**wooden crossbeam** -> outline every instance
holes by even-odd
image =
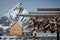
[[[16,14],[19,16],[29,17],[36,16],[41,16],[39,17],[46,16],[47,17],[59,15],[60,13],[60,12],[47,12],[43,13],[37,12],[29,12],[29,14]]]
[[[29,14],[49,14],[47,15],[52,14],[60,14],[60,12],[29,12]]]
[[[37,11],[60,11],[60,8],[37,8]]]

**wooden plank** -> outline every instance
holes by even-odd
[[[29,14],[16,14],[19,16],[29,17],[36,16],[41,16],[39,17],[45,16],[43,17],[47,16],[45,17],[55,16],[60,14],[60,12],[46,12],[42,13],[38,12],[29,12]]]
[[[53,17],[58,15],[52,15],[54,14],[49,15],[45,15],[41,14],[42,15],[38,14],[18,14],[18,16],[30,17],[34,17],[32,16],[39,17]]]
[[[37,8],[37,11],[60,11],[60,8]]]
[[[29,12],[29,14],[60,14],[60,12]]]

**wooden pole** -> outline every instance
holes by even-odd
[[[50,16],[48,17],[53,16],[60,15],[60,12],[29,12],[29,14],[17,14],[17,16],[21,16],[28,17],[39,16],[44,16],[45,17],[46,16]]]
[[[37,8],[37,11],[60,11],[60,8]]]
[[[59,40],[59,32],[57,27],[57,40]]]

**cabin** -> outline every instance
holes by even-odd
[[[22,25],[18,22],[17,22],[13,24],[10,29],[10,35],[22,35]]]

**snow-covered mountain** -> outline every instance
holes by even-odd
[[[0,25],[0,29],[1,27],[5,29],[6,29],[10,27],[12,23],[15,23],[13,22],[17,21],[17,18],[19,22],[20,22],[23,26],[25,22],[26,25],[27,21],[26,23],[27,19],[29,19],[29,17],[27,17],[17,16],[17,14],[28,14],[28,11],[25,9],[20,5],[22,3],[19,3],[16,5],[5,14],[1,17],[0,21],[1,21]],[[9,24],[8,25],[8,23],[9,23]],[[7,24],[7,25],[6,26],[6,24]]]

